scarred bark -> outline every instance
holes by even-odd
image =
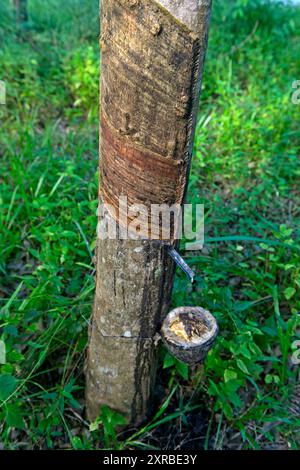
[[[186,0],[176,2],[145,0],[103,0],[101,7],[102,32],[101,39],[102,50],[100,152],[100,200],[117,207],[119,195],[128,196],[128,204],[143,203],[148,209],[152,203],[182,204],[187,184],[204,57],[206,48],[210,1]],[[130,422],[138,422],[145,418],[155,377],[156,347],[153,338],[169,305],[174,272],[174,266],[163,245],[151,240],[118,240],[98,240],[96,292],[86,368],[87,380],[86,396],[88,417],[92,420],[99,414],[100,406],[105,404],[125,414]],[[192,7],[186,18],[180,13],[183,3]]]

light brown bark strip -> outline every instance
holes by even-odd
[[[157,3],[161,4],[164,8],[176,18],[192,30],[197,33],[198,36],[202,36],[200,32],[203,27],[207,28],[208,24],[207,20],[204,16],[210,13],[210,8],[211,0],[157,0]]]

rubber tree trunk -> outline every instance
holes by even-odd
[[[117,207],[117,198],[121,195],[128,196],[128,203],[159,204],[183,204],[189,172],[204,59],[206,50],[211,0],[101,0],[101,47],[102,53],[100,121],[100,200]],[[86,366],[86,398],[88,419],[95,420],[104,404],[124,414],[130,423],[138,423],[144,419],[148,411],[155,379],[156,361],[156,342],[154,337],[169,307],[174,273],[174,267],[164,245],[150,240],[123,240],[119,238],[115,240],[99,240],[96,255],[97,268],[95,302],[89,334],[89,342]]]
[[[27,22],[28,20],[28,7],[27,0],[14,0],[14,4],[16,13],[16,20],[18,25],[20,25]]]

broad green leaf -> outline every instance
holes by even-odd
[[[174,357],[170,353],[166,353],[163,363],[163,368],[165,369],[170,367],[174,365],[176,361]]]
[[[222,411],[223,411],[227,419],[231,420],[233,417],[233,410],[232,408],[228,402],[224,402],[226,403],[223,403],[222,407]]]
[[[0,400],[3,401],[7,399],[14,391],[15,390],[17,385],[17,381],[15,377],[11,375],[6,374],[4,375],[0,375]]]
[[[6,422],[8,426],[13,427],[19,429],[24,429],[24,422],[22,413],[20,407],[17,405],[8,405],[6,409]]]
[[[273,380],[273,376],[271,374],[267,374],[265,378],[265,383],[268,384],[272,383]]]
[[[232,369],[226,369],[224,372],[224,378],[225,382],[228,382],[229,380],[236,379],[237,377],[237,373]]]
[[[239,350],[239,354],[243,356],[248,359],[251,359],[251,353],[249,351],[246,343],[244,343],[240,346]]]
[[[289,300],[295,295],[296,291],[296,289],[292,287],[289,287],[284,290],[284,294],[286,299]]]
[[[179,374],[184,380],[188,380],[189,376],[189,369],[188,365],[180,361],[177,361],[176,365],[176,369]]]
[[[246,365],[245,364],[241,359],[237,359],[237,365],[240,369],[240,370],[246,374],[249,374],[249,372]]]

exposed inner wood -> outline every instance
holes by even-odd
[[[202,22],[201,13],[204,9],[207,13],[208,7],[212,0],[157,0],[157,3],[161,4],[164,7],[176,18],[196,32],[199,31]]]
[[[101,163],[101,184],[100,191],[102,199],[114,210],[118,224],[126,228],[137,216],[135,211],[127,211],[135,204],[137,208],[140,225],[139,236],[146,238],[151,238],[151,232],[161,234],[160,239],[172,239],[174,230],[160,232],[159,218],[151,217],[151,204],[171,206],[175,204],[181,205],[182,192],[177,186],[183,170],[183,162],[165,157],[135,145],[119,133],[118,134],[110,124],[102,111],[101,122],[101,153],[103,157]],[[122,211],[119,201],[120,195],[126,195],[128,207]],[[179,201],[177,193],[180,193]]]

